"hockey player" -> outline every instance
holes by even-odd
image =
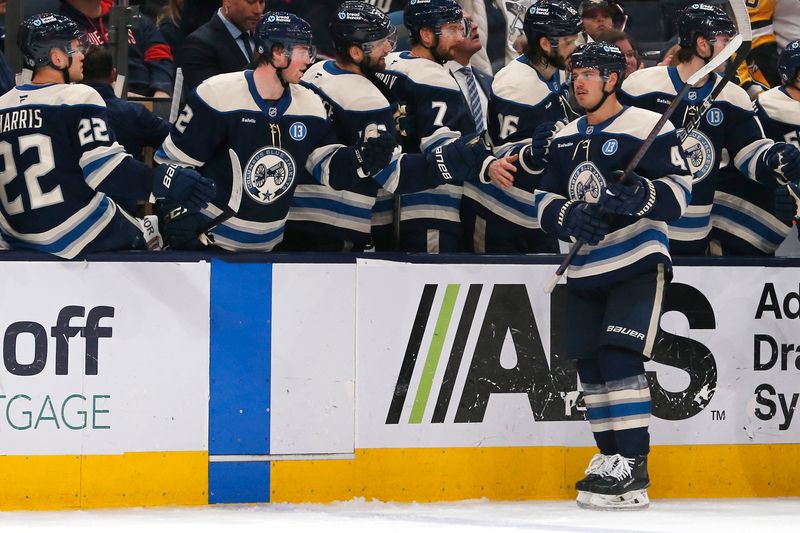
[[[773,255],[789,233],[793,219],[798,216],[796,200],[790,193],[790,187],[800,197],[800,185],[796,182],[786,182],[786,186],[773,187],[728,175],[735,170],[722,171],[719,187],[715,195],[712,216],[712,242],[719,255]],[[788,44],[779,57],[778,68],[782,85],[761,94],[755,104],[756,114],[762,125],[767,137],[777,142],[786,142],[798,146],[800,129],[800,41],[793,41]]]
[[[775,143],[764,137],[760,124],[754,115],[749,97],[742,88],[733,83],[727,83],[696,129],[689,134],[683,143],[693,175],[693,191],[691,204],[682,218],[670,224],[670,249],[675,254],[701,255],[706,253],[711,226],[711,212],[723,150],[727,150],[735,167],[745,175],[774,187],[777,179],[796,179],[800,174],[800,158],[795,147],[785,143]],[[720,7],[703,4],[694,4],[679,12],[677,20],[680,48],[676,56],[677,66],[657,67],[637,71],[625,80],[620,95],[620,102],[659,112],[664,111],[688,78],[719,53],[735,34],[735,27],[726,13]],[[722,78],[713,73],[689,92],[672,115],[671,120],[676,127],[684,128],[696,117],[700,105]]]
[[[463,159],[473,157],[470,146],[459,140],[442,147],[442,162],[438,161],[434,152],[428,155],[395,153],[389,166],[369,180],[362,180],[346,190],[336,192],[328,186],[301,180],[294,195],[287,225],[284,250],[361,251],[370,243],[371,215],[380,187],[391,193],[415,192],[458,181],[458,174],[469,171],[469,166],[462,163]],[[336,59],[316,63],[304,75],[304,82],[321,97],[329,109],[338,138],[344,144],[354,144],[362,137],[362,133],[369,124],[373,124],[395,136],[394,108],[386,98],[391,95],[375,74],[384,70],[386,56],[395,48],[396,32],[388,17],[378,8],[360,1],[349,1],[342,4],[334,15],[330,28],[337,54]],[[395,145],[393,141],[388,147],[390,153]]]
[[[457,83],[444,63],[454,58],[453,49],[467,36],[468,28],[460,6],[453,0],[417,0],[406,5],[404,23],[409,32],[412,48],[411,52],[392,53],[387,59],[387,67],[381,78],[385,81],[398,101],[405,105],[413,125],[403,144],[406,152],[432,153],[463,136],[468,137],[478,131],[467,102]],[[400,203],[400,248],[405,251],[434,253],[462,251],[460,209],[463,186],[447,184],[422,192],[402,196]],[[504,187],[512,185],[515,157],[496,159],[488,148],[479,144],[480,155],[467,162],[475,169],[471,172],[483,182],[496,181]]]
[[[389,132],[379,132],[376,137],[358,141],[354,148],[336,144],[336,137],[322,101],[314,92],[300,85],[301,78],[316,56],[310,26],[302,18],[283,12],[269,12],[260,19],[255,36],[258,56],[254,70],[219,75],[206,80],[190,96],[170,135],[156,155],[157,159],[200,168],[217,180],[221,190],[213,203],[196,215],[165,209],[168,222],[164,228],[168,242],[173,246],[195,248],[203,246],[200,240],[192,238],[214,218],[221,215],[231,193],[232,180],[237,178],[233,169],[241,167],[244,193],[238,213],[213,230],[211,236],[218,247],[235,251],[270,251],[281,242],[292,195],[298,182],[303,179],[340,189],[375,175],[390,163],[394,143]],[[229,156],[230,149],[236,154],[232,165]]]
[[[92,252],[144,248],[145,241],[139,221],[121,209],[107,195],[145,202],[151,195],[172,200],[194,210],[204,207],[215,192],[214,183],[194,171],[163,165],[154,170],[135,160],[116,142],[109,127],[104,101],[93,88],[69,82],[81,82],[83,58],[87,47],[85,36],[73,21],[62,15],[45,13],[27,18],[19,27],[18,44],[27,65],[34,72],[31,84],[16,87],[0,98],[0,230],[13,247],[35,250],[70,259]]]
[[[691,198],[691,177],[674,128],[669,123],[662,128],[645,157],[623,184],[618,180],[624,168],[661,117],[657,113],[633,107],[623,107],[615,97],[626,68],[625,55],[615,46],[601,41],[579,47],[571,57],[573,91],[587,115],[567,125],[555,135],[550,145],[547,168],[535,195],[536,208],[543,229],[563,240],[579,239],[587,242],[567,272],[567,314],[581,328],[567,339],[567,356],[577,359],[578,376],[583,387],[588,417],[600,453],[591,460],[586,477],[576,483],[579,505],[600,508],[638,508],[647,507],[650,395],[643,362],[650,357],[658,327],[664,290],[672,275],[666,221],[680,218]]]
[[[490,184],[465,183],[462,210],[464,229],[475,253],[528,253],[559,252],[556,238],[541,231],[534,207],[533,194],[543,167],[548,145],[559,121],[563,125],[577,117],[568,102],[568,89],[565,71],[566,63],[575,48],[575,41],[581,26],[581,20],[574,8],[562,0],[543,0],[529,7],[524,16],[523,29],[527,41],[525,53],[498,72],[493,84],[493,93],[489,105],[489,133],[497,156],[519,155],[519,167],[514,186],[506,189]]]

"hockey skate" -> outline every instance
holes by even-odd
[[[591,485],[602,478],[614,463],[610,460],[616,456],[604,455],[599,453],[594,455],[585,471],[586,476],[575,483],[575,487],[578,492],[576,500],[578,506],[584,508],[590,507],[589,502],[592,496]]]
[[[630,458],[618,455],[609,458],[609,465],[604,475],[598,480],[592,483],[587,489],[592,492],[588,502],[588,507],[601,510],[641,510],[649,507],[649,498],[646,490],[650,485],[649,476],[647,470],[647,456],[635,456]]]

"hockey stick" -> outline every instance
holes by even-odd
[[[198,239],[205,244],[213,242],[213,238],[209,236],[209,233],[218,226],[231,218],[238,213],[241,203],[243,188],[243,176],[240,162],[236,153],[231,149],[229,149],[229,155],[231,164],[232,174],[231,194],[227,205],[223,212],[210,221],[201,229],[197,235]]]
[[[734,12],[739,28],[739,34],[735,36],[721,52],[687,80],[635,154],[624,170],[619,182],[624,183],[630,174],[637,166],[675,110],[692,86],[719,67],[741,48],[743,53],[737,54],[736,60],[730,63],[727,68],[724,76],[701,106],[702,111],[692,122],[694,129],[711,106],[713,101],[732,77],[749,51],[752,39],[748,13],[743,1],[730,4]],[[578,240],[564,259],[545,288],[545,293],[550,294],[584,245],[586,241]]]

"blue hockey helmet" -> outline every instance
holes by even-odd
[[[778,69],[781,79],[782,85],[793,85],[797,77],[798,71],[800,71],[800,40],[794,40],[786,45],[779,56],[778,65]]]
[[[256,51],[263,56],[270,54],[274,45],[283,46],[285,54],[289,57],[293,46],[298,45],[309,46],[312,62],[316,56],[316,48],[312,43],[312,33],[310,24],[296,15],[284,12],[275,11],[264,14],[258,22],[255,32]]]
[[[331,34],[334,46],[338,51],[353,45],[368,47],[372,43],[386,39],[390,41],[393,50],[396,43],[396,31],[389,18],[385,13],[376,7],[361,1],[349,0],[342,3],[334,15],[330,25]]]
[[[732,38],[737,32],[735,25],[726,12],[718,6],[700,3],[696,3],[688,6],[678,12],[677,19],[677,27],[680,47],[694,47],[698,35],[702,35],[706,39],[713,43],[717,35],[724,35]]]
[[[627,65],[625,55],[616,45],[601,41],[594,41],[578,47],[572,55],[570,69],[583,68],[598,69],[602,77],[608,77],[613,72],[617,73],[618,77],[615,89],[620,86],[625,76]]]
[[[438,35],[443,25],[454,22],[461,22],[464,26],[464,35],[468,35],[469,29],[464,19],[462,8],[455,0],[409,0],[404,10],[404,23],[411,37],[418,39],[421,28],[430,28]]]
[[[75,22],[69,18],[59,14],[43,13],[26,18],[20,25],[17,39],[17,43],[22,53],[26,66],[32,69],[51,64],[50,53],[54,48],[62,50],[70,56],[77,51],[85,52],[88,48],[88,42],[84,33],[80,30]],[[80,45],[77,49],[73,49],[72,42],[77,39]]]
[[[523,31],[529,42],[534,41],[538,36],[559,37],[579,34],[582,28],[582,21],[576,10],[568,3],[562,0],[542,0],[529,7],[525,14],[523,25]]]

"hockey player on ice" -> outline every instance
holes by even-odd
[[[755,117],[748,94],[734,83],[727,83],[697,128],[689,134],[683,143],[693,174],[692,202],[682,219],[670,223],[670,249],[675,254],[701,255],[706,253],[711,229],[711,211],[718,180],[718,171],[723,159],[723,148],[727,151],[734,165],[742,174],[774,188],[784,180],[795,181],[800,177],[800,153],[795,146],[765,138],[760,123]],[[655,67],[634,72],[625,81],[620,92],[620,102],[662,113],[688,78],[719,54],[736,32],[735,26],[727,14],[719,7],[705,4],[693,4],[678,12],[677,21],[680,48],[676,56],[677,66]],[[676,128],[685,128],[697,115],[700,105],[722,78],[714,72],[689,92],[670,118]]]
[[[650,392],[643,364],[651,355],[659,323],[665,287],[671,279],[671,263],[667,235],[667,221],[679,219],[691,200],[691,177],[674,128],[669,122],[661,129],[648,152],[624,183],[617,182],[621,173],[661,117],[652,111],[622,106],[615,97],[627,68],[625,57],[618,47],[604,42],[593,42],[578,48],[570,58],[574,95],[588,114],[558,131],[550,144],[547,167],[534,197],[542,229],[564,240],[578,239],[586,242],[567,271],[567,312],[571,321],[581,326],[567,338],[566,354],[577,361],[578,374],[585,396],[588,418],[599,451],[590,462],[585,478],[577,482],[578,504],[583,507],[633,509],[647,507],[650,401]]]
[[[382,131],[349,147],[339,144],[323,103],[314,92],[299,83],[316,56],[309,24],[295,15],[281,12],[268,12],[261,18],[255,33],[257,53],[255,70],[218,75],[202,83],[191,96],[155,159],[198,168],[218,182],[219,192],[212,203],[198,214],[187,213],[169,206],[161,209],[166,222],[163,229],[167,242],[176,247],[201,248],[205,244],[195,236],[213,219],[220,215],[230,196],[234,169],[240,165],[244,192],[238,213],[212,230],[211,238],[216,246],[233,251],[270,251],[281,242],[292,196],[299,181],[319,183],[337,189],[348,187],[363,179],[369,179],[389,164],[395,144],[390,134]],[[237,155],[232,165],[229,154],[231,149]]]
[[[31,83],[14,88],[0,98],[0,229],[11,246],[43,252],[70,259],[94,252],[145,248],[145,240],[140,222],[122,209],[107,195],[145,202],[152,196],[169,199],[191,210],[203,208],[215,193],[215,183],[192,170],[163,165],[153,169],[137,161],[116,142],[108,124],[105,102],[90,86],[78,84],[83,76],[83,58],[88,46],[85,36],[73,21],[62,15],[46,13],[29,17],[19,27],[18,44],[27,66],[34,71]]]

